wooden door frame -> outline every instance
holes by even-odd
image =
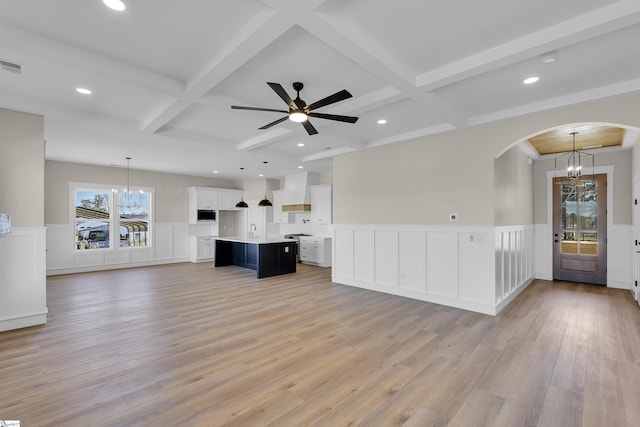
[[[594,168],[583,168],[583,176],[594,174],[606,174],[607,178],[607,182],[611,183],[611,187],[607,188],[607,200],[606,204],[607,212],[607,232],[610,233],[613,228],[613,215],[614,217],[613,200],[614,185],[613,177],[615,165],[610,165],[606,166],[598,166]],[[553,247],[554,243],[553,234],[553,179],[557,175],[555,170],[546,171],[547,179],[547,224],[549,228],[549,233],[548,240],[549,244],[548,251],[548,259],[551,277],[553,277]],[[607,250],[607,266],[611,265],[610,258],[612,251]],[[609,287],[611,270],[607,270],[607,287]]]

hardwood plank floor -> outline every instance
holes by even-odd
[[[330,269],[300,265],[296,274],[257,280],[254,272],[234,266],[214,269],[208,264],[182,264],[50,277],[47,282],[49,316],[47,325],[0,333],[0,419],[20,419],[25,426],[268,426],[391,426],[396,425],[419,426],[640,426],[640,309],[627,291],[560,282],[536,281],[496,317],[335,284],[330,282]]]

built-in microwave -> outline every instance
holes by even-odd
[[[199,210],[201,209],[197,210],[197,221],[200,222],[215,222],[216,220],[216,211],[214,210]]]

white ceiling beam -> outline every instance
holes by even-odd
[[[352,147],[347,146],[329,150],[325,150],[318,153],[302,157],[301,160],[302,162],[306,162],[333,157],[338,155],[345,154],[350,152],[357,151],[357,149]]]
[[[372,141],[366,144],[366,148],[371,148],[380,146],[418,138],[425,136],[446,132],[455,129],[451,124],[441,124],[439,125],[433,126],[412,131]]]
[[[391,86],[395,87],[409,98],[424,106],[441,119],[457,127],[466,127],[467,121],[465,116],[441,100],[416,87],[416,77],[407,67],[351,25],[345,23],[334,17],[331,23],[326,15],[313,13],[298,20],[299,25],[309,32],[364,68],[368,70]]]
[[[494,70],[543,53],[587,40],[640,22],[640,3],[636,0],[624,0],[604,7],[503,44],[472,55],[417,76],[415,85],[422,90],[429,91],[490,71]]]
[[[184,111],[198,99],[239,68],[284,33],[293,25],[292,21],[286,22],[281,16],[271,11],[262,11],[249,20],[239,31],[232,36],[222,49],[203,66],[186,85],[186,89],[181,96],[165,108],[153,115],[143,123],[140,130],[146,133],[152,133],[156,132]]]
[[[237,144],[238,151],[248,151],[262,147],[272,143],[288,135],[293,131],[285,128],[279,127],[262,133],[255,137],[241,142]]]

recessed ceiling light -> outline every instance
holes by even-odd
[[[299,165],[301,166],[298,166],[298,169],[303,169],[303,166]]]
[[[297,146],[299,147],[303,147],[306,145],[303,143],[298,143]]]
[[[214,170],[213,172],[214,174],[218,174],[220,172],[218,170]]]
[[[264,177],[264,174],[259,174],[259,177]]]
[[[120,0],[103,0],[103,3],[108,7],[114,10],[119,11],[124,11],[126,7],[124,3]]]
[[[557,52],[555,51],[551,51],[545,53],[541,55],[541,61],[546,64],[555,62],[557,59]]]
[[[380,119],[376,122],[381,125],[383,124],[386,124],[387,122],[387,120],[385,119]]]
[[[535,76],[531,76],[533,77],[526,78],[523,82],[524,84],[529,85],[535,83],[539,81],[539,77]]]
[[[77,92],[84,95],[88,95],[92,94],[91,90],[85,88],[79,87],[75,89]]]

